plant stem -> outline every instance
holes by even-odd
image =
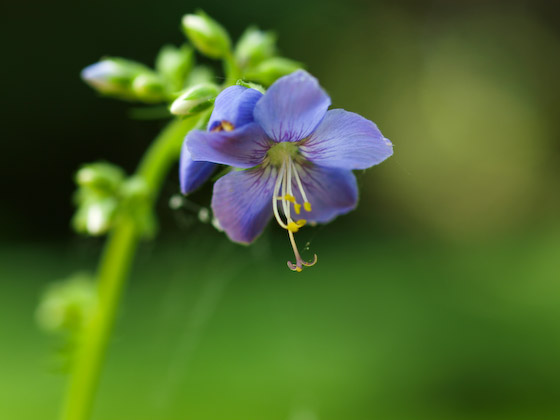
[[[75,358],[61,418],[63,420],[86,420],[90,417],[104,359],[117,312],[118,305],[128,276],[136,249],[141,236],[138,228],[131,218],[122,217],[108,239],[97,273],[98,291],[98,304],[90,322],[84,330]],[[173,120],[158,136],[146,152],[137,170],[137,175],[143,178],[149,188],[151,205],[154,205],[164,179],[170,168],[178,158],[185,135],[199,123],[205,120],[206,112],[200,116],[182,120]]]
[[[223,59],[224,72],[226,76],[226,79],[224,85],[227,86],[234,85],[237,81],[237,80],[241,78],[241,71],[235,60],[233,53],[230,50]]]

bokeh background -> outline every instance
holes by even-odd
[[[303,230],[298,240],[320,256],[318,265],[298,275],[284,267],[292,252],[281,230],[274,225],[251,247],[237,246],[197,218],[197,209],[209,203],[210,188],[191,196],[188,207],[173,211],[167,202],[179,190],[176,176],[170,176],[157,209],[161,224],[159,237],[140,248],[112,342],[94,413],[94,420],[266,419],[271,420],[475,419],[542,420],[560,418],[560,119],[560,31],[557,1],[432,1],[288,0],[272,2],[101,0],[11,3],[3,17],[3,87],[0,230],[0,419],[19,420],[55,419],[65,384],[56,340],[37,329],[33,312],[46,285],[81,270],[93,271],[104,241],[79,237],[70,230],[72,175],[81,163],[104,159],[121,165],[130,172],[163,123],[129,119],[129,105],[99,97],[79,80],[80,69],[106,55],[124,56],[150,64],[162,43],[183,43],[179,17],[201,7],[238,37],[249,23],[277,31],[282,54],[304,62],[332,96],[334,106],[354,111],[374,120],[395,145],[395,156],[379,166],[358,174],[362,194],[359,209],[327,226]]]

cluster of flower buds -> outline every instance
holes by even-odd
[[[272,32],[262,31],[255,27],[248,28],[234,47],[228,33],[221,25],[203,12],[199,11],[194,14],[187,14],[182,19],[182,29],[191,44],[178,47],[167,45],[160,50],[153,69],[143,64],[123,58],[109,57],[87,67],[82,72],[83,80],[103,95],[125,100],[154,104],[167,103],[171,115],[190,116],[198,113],[212,106],[216,97],[224,86],[219,86],[212,70],[203,65],[197,65],[195,61],[194,50],[211,59],[222,60],[230,75],[234,75],[236,80],[229,80],[226,84],[234,84],[238,79],[267,86],[271,85],[275,80],[302,67],[301,63],[277,56],[276,37]]]
[[[38,325],[44,332],[53,336],[56,342],[52,368],[66,372],[72,364],[76,348],[79,344],[98,304],[98,295],[93,276],[87,273],[77,273],[65,279],[50,284],[40,298],[39,304],[35,312],[35,318]]]
[[[39,305],[36,312],[36,318],[37,322],[44,331],[51,333],[75,333],[81,330],[88,321],[93,310],[97,302],[97,294],[93,278],[88,273],[77,273],[67,279],[51,284],[43,294]]]
[[[85,165],[76,172],[75,181],[78,187],[75,196],[75,202],[77,209],[72,221],[73,227],[77,232],[94,236],[98,236],[106,233],[125,212],[128,217],[133,218],[139,229],[144,235],[152,235],[154,228],[154,220],[149,205],[149,196],[148,189],[144,181],[136,176],[127,178],[124,171],[115,165],[104,162],[99,162]]]

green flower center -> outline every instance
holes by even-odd
[[[271,165],[279,167],[285,162],[288,157],[294,160],[298,160],[296,158],[299,154],[299,148],[297,143],[289,142],[281,142],[274,145],[268,150],[267,155]]]

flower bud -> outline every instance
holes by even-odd
[[[48,332],[79,331],[89,319],[97,301],[97,294],[94,281],[90,275],[83,273],[79,273],[74,275],[66,280],[50,285],[43,295],[40,303],[36,311],[36,319],[41,328]]]
[[[187,78],[186,86],[192,86],[203,83],[211,82],[216,80],[215,74],[211,68],[203,65],[198,65],[192,69]]]
[[[276,51],[276,35],[271,32],[264,32],[255,27],[249,27],[244,33],[238,41],[235,51],[235,55],[238,65],[242,67],[252,67],[258,64],[264,60],[273,57]]]
[[[184,87],[187,77],[191,70],[193,65],[194,53],[193,49],[186,45],[179,48],[171,45],[165,45],[160,51],[157,57],[155,65],[156,70],[167,82],[171,91],[179,91]]]
[[[217,85],[210,83],[204,83],[194,86],[189,89],[173,102],[170,108],[170,112],[175,115],[192,115],[200,112],[211,106],[214,98],[219,94],[220,90]]]
[[[273,57],[262,62],[257,66],[246,73],[244,78],[261,83],[265,85],[270,85],[279,78],[289,74],[299,69],[304,68],[302,64],[293,60],[281,57]]]
[[[83,187],[100,193],[111,194],[119,188],[125,178],[125,173],[120,167],[106,162],[98,162],[84,165],[77,171],[75,178],[76,183],[79,187]]]
[[[134,99],[134,94],[132,90],[132,82],[139,74],[146,73],[151,73],[150,69],[136,62],[119,58],[106,58],[83,69],[81,73],[81,77],[85,82],[98,91],[103,94],[128,99]]]
[[[137,99],[150,103],[159,102],[165,99],[165,88],[163,82],[159,76],[153,73],[143,73],[134,78],[132,85],[132,89]]]
[[[102,235],[108,232],[113,225],[117,211],[118,203],[117,199],[113,197],[101,198],[94,199],[92,196],[90,199],[80,205],[72,220],[73,227],[78,232],[94,236]]]
[[[225,29],[218,23],[203,12],[199,11],[195,14],[188,14],[183,17],[182,22],[182,27],[185,33],[195,47],[203,54],[211,58],[218,59],[224,57],[229,53],[231,44],[229,36]]]
[[[74,196],[77,209],[72,220],[72,225],[77,232],[95,236],[104,234],[112,227],[117,215],[122,188],[126,180],[126,173],[119,167],[103,161],[84,165],[76,172],[75,181],[78,187]]]

